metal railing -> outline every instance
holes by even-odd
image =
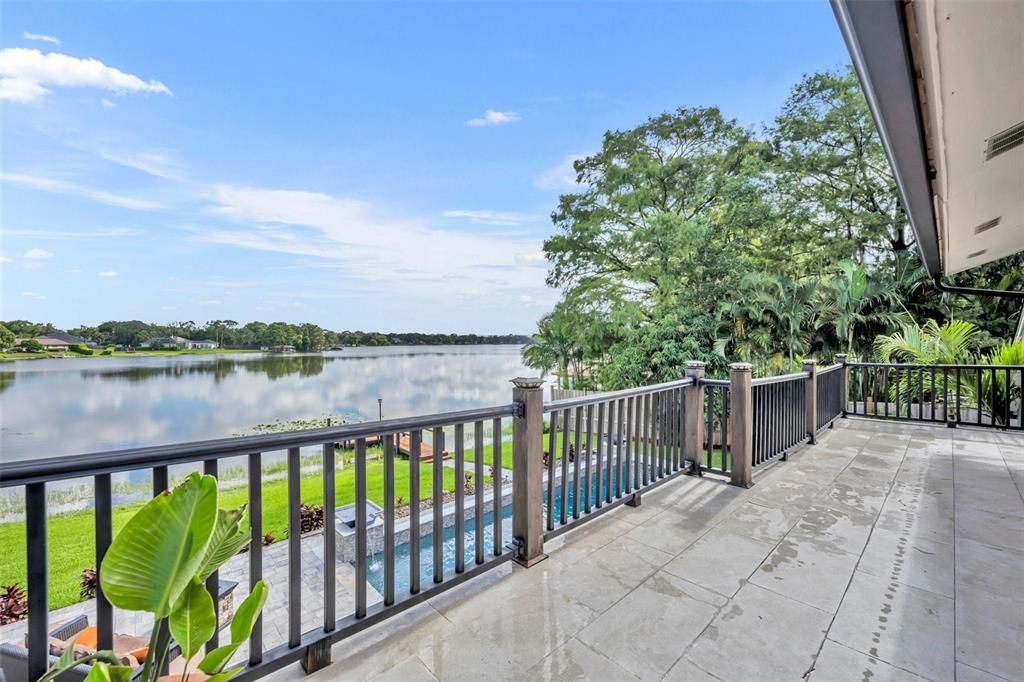
[[[516,379],[512,403],[473,410],[320,429],[215,440],[30,461],[0,463],[0,488],[25,486],[29,675],[37,680],[48,662],[47,486],[70,479],[92,478],[95,505],[96,567],[113,540],[112,477],[151,469],[153,494],[166,490],[178,468],[199,468],[215,477],[228,457],[248,460],[247,494],[253,538],[247,558],[250,587],[263,577],[263,466],[280,452],[284,457],[287,488],[287,617],[285,642],[265,642],[261,620],[250,637],[248,664],[237,679],[253,680],[300,659],[308,672],[330,663],[331,645],[511,559],[529,567],[543,556],[544,542],[621,505],[638,506],[642,493],[686,473],[725,473],[734,485],[750,487],[754,468],[781,458],[839,417],[849,414],[927,421],[950,420],[1020,430],[1024,367],[894,365],[846,362],[842,355],[837,364],[818,370],[813,360],[804,361],[804,372],[753,380],[750,364],[733,363],[728,380],[704,378],[704,364],[687,362],[685,380],[545,402],[540,379]],[[322,622],[312,629],[303,629],[303,560],[300,510],[303,463],[301,448],[316,446],[325,517],[322,551]],[[341,492],[354,500],[354,529],[340,531],[355,544],[339,549],[335,516],[338,498],[335,475],[339,443],[350,444],[354,479]],[[354,569],[351,608],[339,616],[336,561],[351,556]],[[99,589],[96,604],[99,647],[109,647],[113,637],[113,610]],[[381,598],[370,604],[367,572],[371,555],[383,568],[373,574]],[[383,495],[380,521],[370,526],[367,515],[371,493]],[[395,491],[408,483],[408,520],[402,520]],[[444,527],[454,527],[454,558],[445,542]],[[367,453],[370,444],[383,446],[379,462]],[[445,435],[455,436],[446,454]],[[502,435],[511,421],[511,441]],[[217,590],[216,574],[207,586]]]
[[[248,665],[235,680],[256,679],[291,662],[318,657],[329,659],[331,645],[514,557],[502,544],[502,421],[520,414],[522,406],[514,404],[420,417],[293,432],[215,440],[28,461],[7,462],[0,465],[0,488],[25,486],[28,616],[28,679],[38,679],[48,667],[48,605],[47,484],[86,476],[93,478],[95,506],[96,567],[100,566],[113,538],[111,475],[151,468],[154,495],[169,488],[169,466],[201,464],[203,472],[217,476],[220,460],[242,456],[248,459],[248,504],[252,538],[248,554],[250,589],[263,577],[263,458],[270,453],[283,452],[286,459],[288,511],[287,564],[288,568],[287,641],[265,650],[262,617],[249,638]],[[301,628],[303,575],[300,520],[302,448],[312,446],[322,448],[322,490],[324,506],[323,579],[323,626],[304,632]],[[355,555],[354,606],[351,612],[336,618],[336,590],[335,485],[336,443],[354,442]],[[367,441],[383,442],[383,600],[369,606],[367,598],[368,525],[367,520]],[[409,492],[409,564],[408,589],[396,590],[395,489],[399,437],[408,436],[408,470]],[[455,429],[454,459],[455,479],[454,520],[458,545],[454,568],[443,564],[443,532],[445,522],[443,429]],[[432,546],[421,547],[420,487],[424,436],[432,440]],[[492,427],[491,513],[492,541],[485,546],[484,530],[485,518],[484,423]],[[98,648],[110,648],[113,641],[113,609],[98,587],[96,601]],[[470,567],[464,553],[467,492],[472,492],[473,551]],[[467,423],[472,429],[473,477],[464,480],[466,450],[463,434]],[[422,576],[420,552],[433,551],[432,572]],[[212,575],[207,586],[217,590],[218,575]],[[215,634],[208,648],[218,645]]]
[[[935,365],[847,362],[848,392],[844,409],[847,415],[925,422],[946,423],[951,426],[958,424],[1005,429],[1024,430],[1022,415],[1022,386],[1024,382],[1024,365],[959,365],[939,364]]]
[[[785,454],[791,448],[807,440],[810,435],[807,429],[806,383],[810,375],[807,371],[792,374],[752,380],[753,424],[753,466],[758,466]]]
[[[729,408],[730,382],[726,380],[703,379],[701,383],[705,388],[705,425],[704,460],[700,463],[703,470],[724,475],[730,472],[729,424],[730,414]]]
[[[622,503],[635,504],[637,494],[687,471],[683,456],[684,415],[684,388],[695,385],[692,379],[608,393],[600,393],[548,402],[543,407],[549,418],[544,457],[546,471],[545,494],[545,539],[552,538],[589,519]]]
[[[815,427],[818,431],[843,414],[844,409],[841,391],[844,367],[842,363],[837,363],[831,366],[817,371],[815,378],[816,385],[815,392],[817,403]]]

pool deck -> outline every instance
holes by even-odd
[[[529,569],[507,564],[334,646],[334,664],[308,677],[313,680],[786,680],[1024,680],[1024,438],[1018,434],[848,419],[790,457],[755,475],[755,486],[747,491],[708,479],[685,478],[645,495],[639,508],[621,507],[548,544],[549,559]],[[305,678],[296,664],[271,676],[277,681]],[[319,567],[309,566],[312,586]]]

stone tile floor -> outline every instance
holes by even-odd
[[[640,508],[621,507],[548,544],[549,559],[529,569],[507,564],[333,647],[334,664],[310,677],[323,680],[815,680],[1024,680],[1024,436],[996,432],[848,419],[821,435],[818,445],[806,447],[755,476],[755,487],[745,491],[708,479],[685,478],[645,495]],[[296,664],[271,676],[279,681],[304,677]]]

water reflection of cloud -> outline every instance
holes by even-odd
[[[111,359],[47,360],[13,364],[17,377],[0,395],[0,448],[5,459],[58,455],[144,445],[222,437],[250,431],[256,424],[333,414],[359,414],[371,420],[377,417],[377,397],[383,398],[386,419],[510,402],[510,378],[524,373],[517,346],[478,347],[347,349],[340,353],[295,357],[240,356],[236,358],[180,357]]]

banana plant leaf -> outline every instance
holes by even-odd
[[[192,580],[177,601],[168,620],[170,632],[181,648],[182,655],[186,660],[191,659],[214,634],[217,626],[217,616],[213,601],[203,582],[197,578]]]
[[[160,618],[168,616],[173,605],[201,566],[217,519],[217,483],[214,477],[193,473],[172,491],[157,496],[136,513],[114,539],[102,563],[100,577],[103,593],[115,607],[128,610],[149,612]]]

